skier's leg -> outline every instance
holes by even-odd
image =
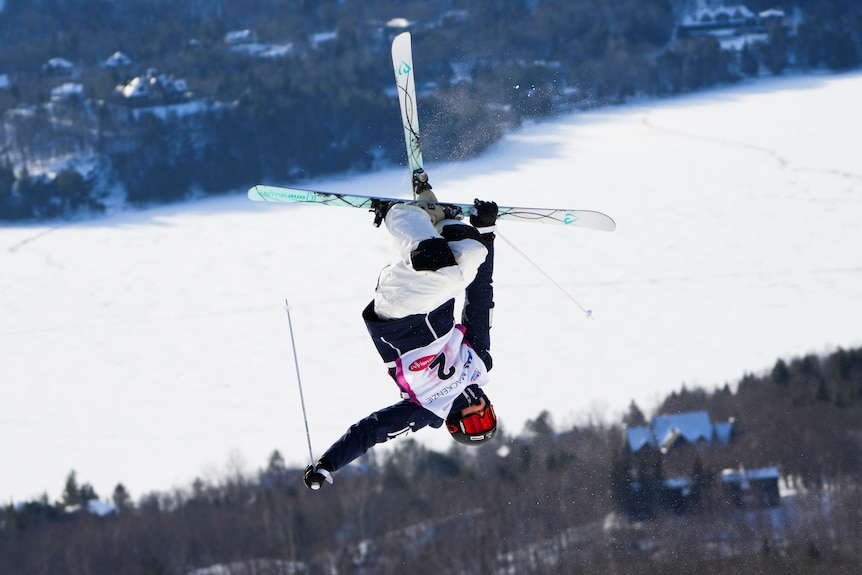
[[[414,205],[404,204],[396,204],[390,209],[385,218],[386,226],[403,261],[407,265],[418,271],[429,270],[433,271],[451,265],[456,265],[455,259],[447,243],[434,227],[426,211]]]

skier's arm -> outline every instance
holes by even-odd
[[[465,337],[482,359],[488,369],[492,369],[492,359],[490,353],[490,330],[494,305],[492,280],[494,265],[494,253],[495,225],[497,213],[497,205],[493,202],[483,202],[476,200],[476,210],[469,220],[480,233],[480,240],[487,250],[487,256],[479,268],[475,279],[466,287],[465,304],[461,320],[467,329]]]
[[[373,413],[351,426],[344,435],[331,446],[320,459],[320,463],[331,472],[336,471],[362,455],[376,444],[385,442],[408,431],[416,431],[429,425],[436,428],[442,425],[442,420],[431,412],[407,400],[400,402]]]

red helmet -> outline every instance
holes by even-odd
[[[446,426],[453,439],[465,445],[480,445],[490,440],[496,434],[497,421],[494,409],[487,397],[484,395],[485,407],[483,411],[471,413],[462,416],[461,411],[450,413],[446,421]]]

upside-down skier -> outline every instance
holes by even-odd
[[[324,482],[332,483],[332,474],[363,454],[373,446],[405,433],[427,427],[438,428],[444,425],[455,440],[468,445],[481,445],[495,436],[497,422],[493,406],[484,391],[492,361],[489,351],[491,318],[494,305],[492,283],[495,230],[498,209],[496,203],[476,200],[468,223],[451,216],[445,205],[439,204],[424,173],[419,169],[413,179],[415,203],[385,204],[377,207],[377,219],[382,218],[401,258],[383,269],[379,276],[373,300],[362,313],[367,329],[401,394],[401,401],[371,414],[356,423],[321,456],[317,463],[306,468],[303,481],[311,489],[319,489]],[[464,294],[461,324],[455,322],[455,297]]]

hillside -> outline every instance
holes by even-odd
[[[320,572],[385,574],[398,572],[435,573],[457,565],[462,573],[484,573],[512,569],[520,573],[690,573],[694,567],[707,574],[750,569],[759,573],[852,573],[861,556],[859,478],[862,455],[862,349],[839,350],[828,356],[779,360],[767,377],[743,376],[736,389],[686,389],[667,397],[656,415],[703,408],[715,417],[734,416],[739,430],[729,447],[699,448],[701,493],[698,504],[679,514],[657,507],[648,522],[634,522],[621,513],[616,468],[625,449],[623,425],[589,425],[557,430],[546,413],[530,422],[522,435],[502,437],[498,448],[474,452],[457,445],[443,454],[406,441],[388,457],[365,456],[320,492],[311,493],[302,486],[300,469],[287,469],[277,451],[256,477],[222,476],[167,493],[151,493],[133,503],[120,485],[114,492],[115,512],[101,517],[69,510],[97,494],[70,473],[61,502],[36,501],[3,510],[0,520],[0,564],[22,575],[98,573],[192,574],[229,573],[299,574]],[[755,503],[733,504],[718,482],[715,465],[749,468],[766,462],[780,469],[781,502],[765,508]],[[628,417],[642,417],[634,404]]]

